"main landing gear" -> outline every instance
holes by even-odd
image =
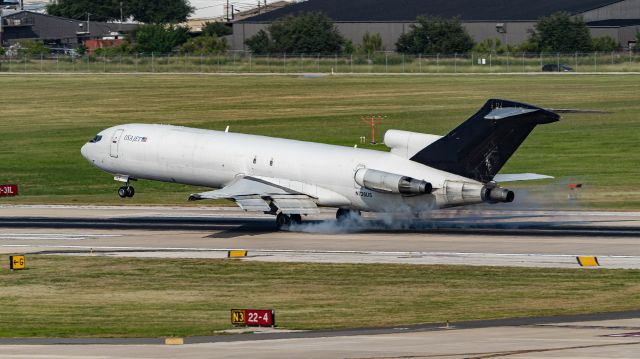
[[[133,197],[135,193],[134,187],[127,185],[123,186],[118,189],[118,196],[122,198]]]
[[[302,218],[300,214],[294,214],[288,215],[281,212],[277,214],[276,219],[276,225],[278,229],[282,229],[287,227],[292,224],[298,224],[302,223]]]
[[[361,216],[361,211],[357,210],[347,209],[343,208],[339,208],[336,213],[336,218],[338,222],[343,222],[349,219],[359,219]]]

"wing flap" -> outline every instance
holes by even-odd
[[[278,196],[273,196],[271,197],[275,206],[279,208],[283,212],[287,214],[316,214],[320,212],[315,202],[305,195],[280,195]]]
[[[244,177],[238,179],[222,189],[192,194],[188,200],[219,199],[229,199],[235,201],[244,211],[273,212],[274,206],[285,214],[314,214],[319,212],[318,208],[314,200],[309,196],[278,184],[275,184],[260,178],[250,177]]]

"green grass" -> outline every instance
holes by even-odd
[[[11,272],[4,265],[0,273],[0,337],[72,336],[137,337],[179,335],[209,335],[218,330],[230,328],[230,308],[275,308],[279,328],[314,329],[386,326],[496,318],[587,313],[637,309],[640,304],[640,270],[540,269],[495,267],[391,265],[272,263],[195,259],[146,259],[91,257],[69,257],[34,255],[27,258],[28,270]],[[6,263],[8,258],[0,255],[0,263]]]
[[[507,98],[553,108],[575,108],[608,110],[613,114],[567,114],[561,122],[538,127],[504,168],[503,173],[534,172],[555,175],[558,180],[525,185],[534,191],[556,193],[559,202],[563,202],[566,182],[581,182],[585,184],[580,204],[586,207],[624,209],[640,209],[640,153],[637,149],[640,121],[640,78],[634,75],[616,76],[488,76],[342,77],[307,78],[297,77],[229,77],[185,75],[90,75],[68,76],[48,75],[0,76],[4,102],[0,112],[2,120],[0,182],[20,183],[22,196],[11,199],[2,199],[2,203],[183,204],[194,189],[179,185],[141,181],[136,186],[136,197],[125,202],[118,199],[115,192],[118,185],[106,174],[90,166],[80,155],[79,150],[82,144],[100,130],[113,125],[132,122],[165,123],[222,130],[229,124],[232,131],[352,146],[363,136],[369,136],[369,128],[359,120],[361,116],[374,113],[387,116],[388,120],[377,129],[379,142],[385,129],[394,128],[427,133],[444,134],[475,112],[489,98]],[[365,147],[386,150],[383,145]]]

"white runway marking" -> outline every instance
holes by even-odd
[[[576,258],[579,254],[540,254],[449,252],[433,252],[369,251],[336,251],[300,250],[249,249],[249,256],[241,259],[247,261],[286,262],[294,262],[372,264],[378,263],[397,264],[417,264],[428,265],[437,264],[491,266],[540,267],[557,268],[579,268]],[[40,245],[17,244],[13,245],[0,245],[4,248],[19,248],[33,252],[44,251],[55,252],[50,254],[87,256],[88,255],[151,258],[209,258],[213,259],[226,258],[227,251],[238,248],[207,248],[96,246],[66,245]],[[640,268],[640,256],[630,256],[611,255],[597,257],[602,268],[635,269]]]
[[[121,235],[101,234],[60,234],[38,233],[0,233],[0,239],[5,240],[81,240],[99,238],[106,238],[121,237]]]

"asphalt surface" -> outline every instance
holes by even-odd
[[[285,231],[277,231],[272,216],[248,214],[233,208],[108,207],[30,206],[0,206],[0,253],[26,253],[188,258],[225,258],[229,249],[246,249],[250,255],[242,260],[294,262],[448,264],[549,267],[573,268],[577,266],[576,255],[597,256],[602,268],[640,268],[640,213],[561,211],[530,211],[448,210],[435,212],[426,217],[414,219],[403,216],[370,216],[340,224],[333,219],[334,212],[327,211]]]
[[[326,211],[286,231],[276,231],[272,216],[248,214],[233,208],[0,206],[0,254],[34,253],[56,255],[216,258],[226,258],[228,249],[245,249],[250,251],[246,261],[452,264],[578,268],[576,255],[595,255],[604,268],[640,268],[640,213],[560,211],[453,210],[439,211],[422,218],[408,219],[402,216],[371,216],[341,224],[333,220],[333,211]],[[50,338],[0,339],[0,357],[5,358],[204,358],[328,358],[636,358],[640,356],[640,311],[575,316],[508,319],[381,328],[369,328],[353,330],[295,332],[264,329],[255,334],[237,334],[184,338],[185,345],[164,346],[164,338]]]

